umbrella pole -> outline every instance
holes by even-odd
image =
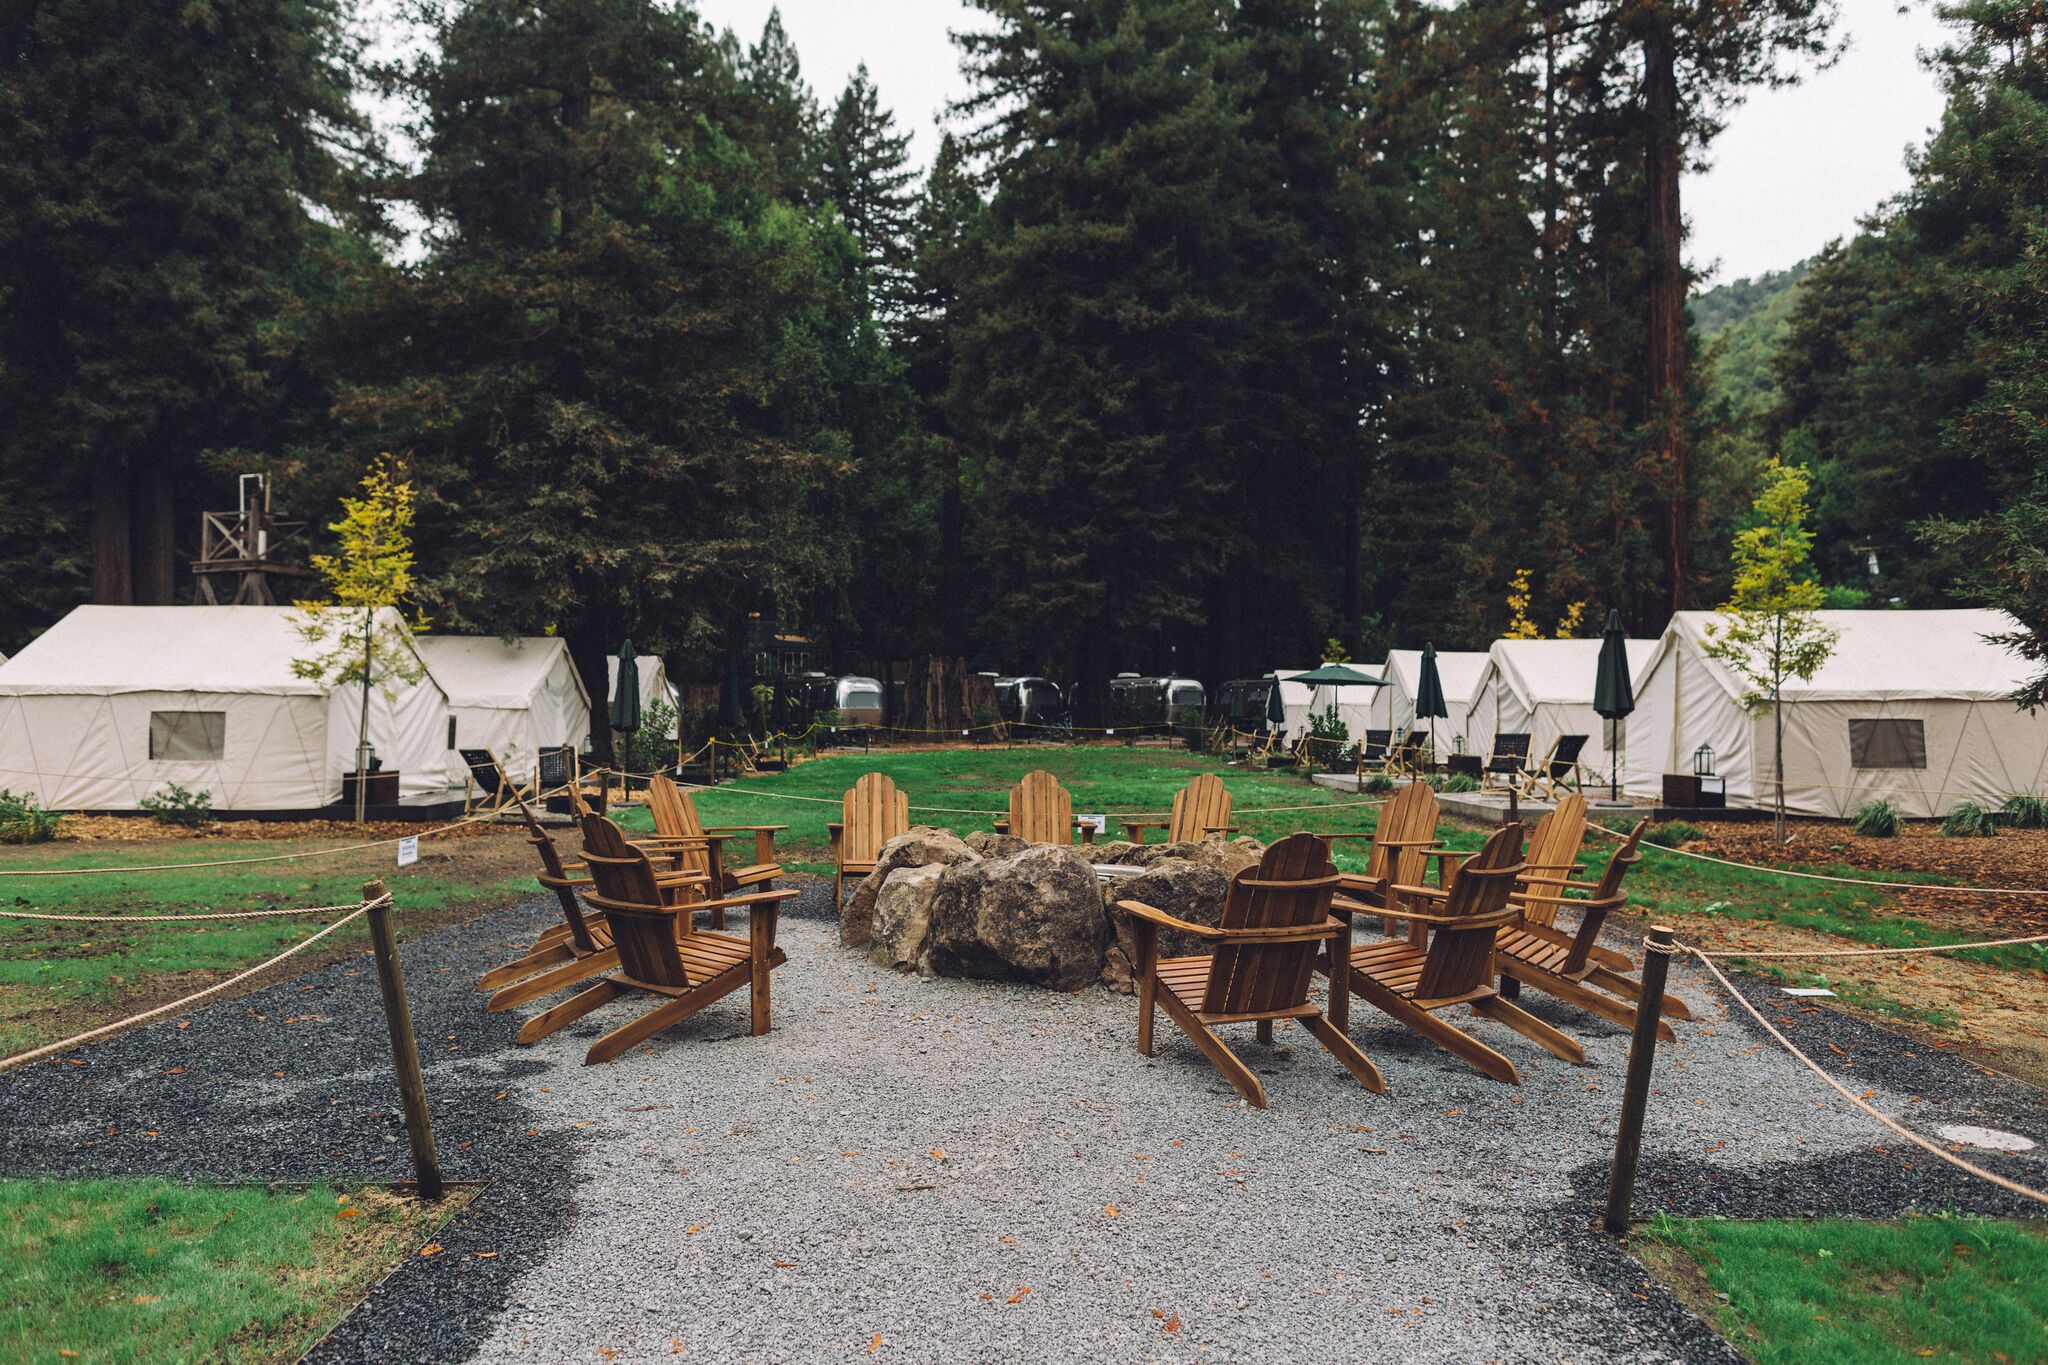
[[[1609,738],[1610,762],[1610,801],[1618,800],[1618,757],[1616,745],[1616,727],[1618,722],[1611,717],[1609,721],[1610,734]]]

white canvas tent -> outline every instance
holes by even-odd
[[[1529,733],[1531,763],[1540,762],[1560,735],[1575,734],[1590,737],[1579,757],[1588,779],[1609,772],[1608,724],[1592,707],[1602,640],[1596,639],[1503,639],[1494,641],[1475,687],[1468,711],[1467,752],[1489,755],[1497,733]],[[1639,676],[1658,645],[1657,640],[1629,639],[1625,644],[1632,678]],[[1627,752],[1631,719],[1616,726],[1623,755]]]
[[[677,738],[680,713],[679,694],[668,678],[663,660],[658,655],[638,654],[636,658],[640,695],[643,708],[658,699],[678,713],[678,720],[669,726],[666,738]],[[610,700],[616,693],[619,673],[617,655],[608,657],[607,678],[607,693],[599,709],[608,717]]]
[[[1437,663],[1449,716],[1434,723],[1439,755],[1453,752],[1455,737],[1466,736],[1466,751],[1471,751],[1469,706],[1489,656],[1479,651],[1438,652]],[[1415,721],[1415,699],[1419,687],[1422,653],[1418,650],[1391,650],[1383,672],[1388,685],[1375,691],[1371,712],[1372,728],[1404,733],[1414,724],[1428,729],[1427,722]]]
[[[451,749],[489,749],[509,776],[523,782],[543,750],[582,745],[590,729],[590,702],[563,640],[557,637],[502,638],[422,635],[414,643],[448,697],[454,721]]]
[[[2048,716],[2026,714],[2007,700],[2029,673],[2024,659],[1983,637],[2019,628],[2009,615],[1986,610],[1872,610],[1819,612],[1822,621],[1841,633],[1833,653],[1810,681],[1787,680],[1784,692],[1786,808],[1796,814],[1844,817],[1870,798],[1893,799],[1907,817],[1937,817],[1964,800],[1996,805],[2008,795],[2048,791]],[[1772,803],[1773,724],[1768,705],[1747,712],[1740,701],[1746,684],[1703,650],[1713,611],[1675,614],[1638,682],[1625,774],[1629,794],[1657,798],[1665,772],[1691,773],[1696,749],[1709,744],[1730,804],[1763,807]]]
[[[339,802],[343,772],[353,769],[362,689],[334,688],[294,676],[292,662],[313,652],[294,627],[294,608],[264,606],[80,606],[0,668],[0,786],[32,793],[47,807],[75,810],[129,810],[170,783],[210,794],[216,811],[304,810]],[[447,698],[431,676],[370,690],[370,741],[384,768],[398,770],[402,795],[443,791],[452,786],[446,748]],[[404,633],[398,613],[386,611],[379,622]]]

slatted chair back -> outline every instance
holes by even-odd
[[[598,947],[583,913],[574,888],[577,880],[563,861],[551,836],[540,823],[530,804],[522,797],[515,794],[527,831],[528,842],[536,848],[544,870],[536,880],[557,895],[573,940],[580,949],[593,953]]]
[[[1519,775],[1526,769],[1532,737],[1527,733],[1503,732],[1495,735],[1484,772],[1488,775]]]
[[[1366,763],[1383,762],[1388,758],[1392,744],[1393,732],[1389,730],[1381,730],[1367,729],[1364,733],[1361,754],[1362,761]]]
[[[1232,824],[1232,798],[1221,779],[1210,772],[1196,776],[1175,795],[1168,832],[1168,842],[1201,841],[1211,829],[1222,829]]]
[[[665,775],[657,775],[650,780],[647,790],[648,804],[657,836],[666,839],[705,839],[705,830],[689,796]],[[709,843],[678,847],[675,851],[675,867],[681,871],[702,873],[708,877],[712,871]]]
[[[878,859],[883,843],[909,830],[907,795],[899,790],[886,774],[871,772],[861,777],[843,797],[842,806],[843,829],[840,846],[840,856],[844,862],[872,862]]]
[[[1627,872],[1641,857],[1639,845],[1649,820],[1645,819],[1637,822],[1610,857],[1583,914],[1579,933],[1575,937],[1562,969],[1567,976],[1579,973],[1585,968],[1601,927],[1607,916],[1623,902],[1621,886]]]
[[[1256,868],[1240,871],[1231,881],[1220,922],[1222,929],[1290,928],[1318,923],[1325,920],[1339,879],[1325,842],[1310,834],[1297,833],[1270,845]],[[1324,944],[1313,941],[1265,944],[1223,943],[1212,959],[1202,1010],[1207,1015],[1252,1015],[1304,1005],[1317,956]]]
[[[653,985],[681,989],[690,984],[677,948],[677,935],[691,933],[690,914],[664,906],[648,855],[628,843],[621,831],[606,817],[592,813],[582,818],[585,862],[595,886],[590,902],[605,912],[623,972],[635,980]]]
[[[1036,770],[1027,774],[1010,790],[1008,833],[1032,843],[1068,845],[1072,843],[1072,802],[1070,794],[1050,772]]]
[[[1460,923],[1432,925],[1426,958],[1413,995],[1420,1000],[1440,1000],[1491,988],[1497,929],[1516,918],[1507,900],[1523,867],[1520,856],[1524,828],[1517,822],[1497,828],[1479,852],[1461,868],[1438,912],[1444,918]]]
[[[1364,876],[1369,879],[1385,879],[1408,885],[1420,884],[1426,860],[1422,848],[1400,846],[1434,839],[1438,823],[1439,805],[1436,793],[1426,782],[1411,782],[1398,790],[1381,812]]]
[[[1577,793],[1566,793],[1535,824],[1524,861],[1527,876],[1569,879],[1582,849],[1587,824],[1585,799]],[[1535,882],[1529,884],[1524,917],[1530,923],[1548,926],[1555,922],[1561,888]]]

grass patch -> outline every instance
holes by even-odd
[[[1932,1216],[1891,1221],[1677,1219],[1659,1216],[1633,1242],[1647,1264],[1749,1357],[1763,1365],[1869,1365],[1930,1359],[2004,1363],[2048,1359],[2048,1231],[2040,1223]]]
[[[331,921],[326,916],[159,925],[56,923],[0,918],[0,1053],[63,1037],[83,1020],[98,1022],[142,990],[166,999],[274,955]],[[303,861],[130,874],[0,878],[0,905],[38,913],[135,915],[180,914],[354,903],[367,879],[382,878],[392,889],[401,924],[531,893],[531,876],[476,875],[423,848],[422,862],[404,870],[393,868],[389,848]],[[283,843],[276,841],[151,842],[140,846],[98,841],[22,850],[9,865],[55,868],[212,861],[342,845],[341,839]],[[367,944],[367,927],[359,921],[322,942],[312,955],[361,951]]]
[[[465,1200],[456,1195],[431,1208],[375,1189],[278,1189],[189,1185],[149,1178],[77,1181],[0,1180],[0,1358],[15,1360],[272,1362],[294,1360],[339,1319],[392,1264],[416,1252]]]
[[[1750,975],[1795,987],[1820,987],[1828,989],[1843,1003],[1881,1017],[1914,1023],[1936,1031],[1955,1031],[1963,1023],[1958,1012],[1946,1007],[1926,1007],[1901,1001],[1863,984],[1831,978],[1824,973],[1786,968],[1772,963],[1738,958],[1733,959]]]

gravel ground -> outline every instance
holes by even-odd
[[[1265,1077],[1271,1109],[1251,1111],[1163,1018],[1157,1057],[1137,1057],[1130,998],[898,976],[838,947],[816,887],[785,920],[773,1034],[749,1038],[743,996],[732,997],[608,1067],[580,1066],[587,1043],[638,1008],[620,1001],[530,1050],[510,1046],[515,1019],[484,1014],[472,986],[481,967],[508,957],[548,915],[542,902],[411,942],[405,953],[447,1175],[492,1184],[439,1238],[449,1254],[406,1262],[314,1355],[321,1360],[731,1359],[977,1361],[1039,1356],[1125,1361],[1327,1360],[1385,1354],[1415,1360],[1727,1360],[1733,1353],[1592,1227],[1602,1195],[1627,1039],[1620,1031],[1525,995],[1523,1002],[1586,1041],[1594,1065],[1575,1069],[1488,1022],[1472,1025],[1523,1068],[1521,1087],[1495,1085],[1355,1003],[1352,1034],[1389,1076],[1391,1096],[1365,1093],[1302,1031],[1283,1031],[1276,1050],[1227,1033]],[[0,1172],[174,1174],[197,1178],[374,1179],[405,1166],[371,971],[343,965],[4,1078]],[[1715,1008],[1712,982],[1681,966],[1673,984],[1703,1015],[1660,1060],[1637,1211],[1894,1214],[1909,1207],[2017,1213],[2021,1201],[1930,1161],[1831,1096],[1740,1017]],[[1923,1131],[1963,1121],[2048,1139],[2048,1098],[1959,1059],[1748,983],[1795,1038]],[[2048,1168],[2040,1149],[1983,1163],[2040,1185]]]

